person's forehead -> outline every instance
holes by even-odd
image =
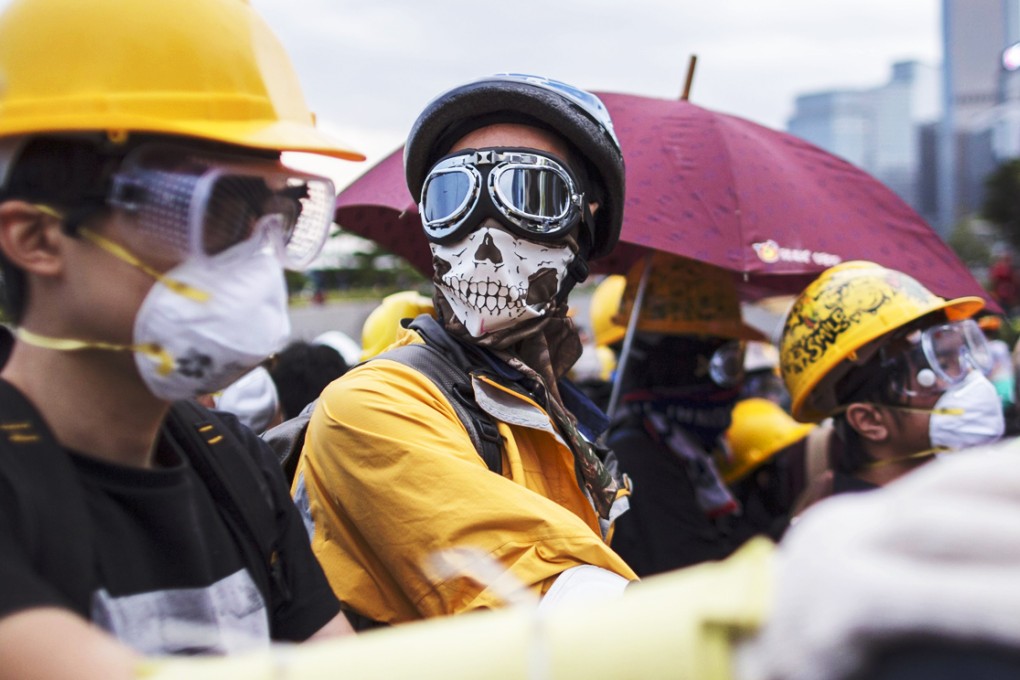
[[[506,147],[529,148],[550,153],[562,159],[569,159],[569,153],[567,143],[554,133],[543,129],[516,123],[500,123],[482,127],[468,133],[451,146],[449,153],[470,148],[476,149],[498,147]]]

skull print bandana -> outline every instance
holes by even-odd
[[[569,244],[545,244],[518,238],[497,226],[484,226],[467,235],[464,239],[448,245],[431,244],[436,285],[448,302],[454,315],[474,339],[517,325],[526,320],[545,316],[557,306],[555,299],[567,275],[568,267],[576,255]]]

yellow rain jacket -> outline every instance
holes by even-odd
[[[559,574],[574,566],[595,565],[632,580],[637,577],[601,537],[612,529],[601,522],[586,495],[578,486],[572,452],[558,434],[548,414],[534,402],[481,377],[473,384],[483,409],[500,414],[498,428],[504,440],[502,477],[490,471],[477,453],[466,430],[450,403],[426,376],[393,360],[376,359],[350,371],[325,389],[310,421],[293,488],[296,502],[311,525],[312,545],[338,597],[349,607],[376,621],[394,623],[504,605],[506,592],[521,584],[538,595],[545,593]],[[471,555],[457,562],[456,577],[433,566],[454,548],[471,548]],[[406,329],[397,343],[422,342],[419,335]]]

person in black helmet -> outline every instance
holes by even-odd
[[[421,372],[386,354],[352,370],[325,390],[312,417],[292,491],[312,533],[312,544],[337,594],[357,622],[389,624],[504,605],[508,588],[522,586],[544,600],[542,605],[621,592],[636,575],[606,544],[615,518],[626,508],[628,491],[594,443],[606,424],[603,414],[563,377],[582,351],[578,332],[567,314],[567,293],[588,274],[588,261],[611,252],[620,232],[624,192],[624,163],[608,114],[596,96],[562,83],[532,76],[506,74],[478,80],[444,93],[430,103],[412,127],[405,149],[406,176],[411,193],[420,198],[421,219],[433,253],[436,319],[421,315],[403,331],[399,344],[426,343],[455,366],[465,380],[451,399]],[[486,463],[460,414],[465,404],[491,426],[498,456]]]

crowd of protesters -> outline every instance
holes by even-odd
[[[361,154],[317,129],[279,43],[247,1],[207,0],[143,3],[126,0],[16,0],[0,14],[0,263],[8,321],[0,381],[0,678],[190,678],[203,671],[222,677],[405,677],[597,677],[800,678],[1016,677],[1020,652],[1018,561],[1020,470],[1013,447],[1016,366],[983,297],[943,298],[891,264],[849,260],[826,270],[795,297],[776,338],[744,324],[736,281],[718,268],[660,252],[605,282],[592,334],[582,334],[570,310],[571,293],[618,244],[624,217],[626,161],[601,99],[562,81],[522,74],[484,76],[441,93],[423,108],[406,137],[405,170],[434,266],[431,298],[411,291],[387,298],[366,324],[360,344],[334,333],[291,344],[284,270],[308,266],[330,232],[336,189],[328,178],[292,169],[279,160],[289,150],[360,161]],[[594,342],[595,367],[576,384],[585,337]]]

